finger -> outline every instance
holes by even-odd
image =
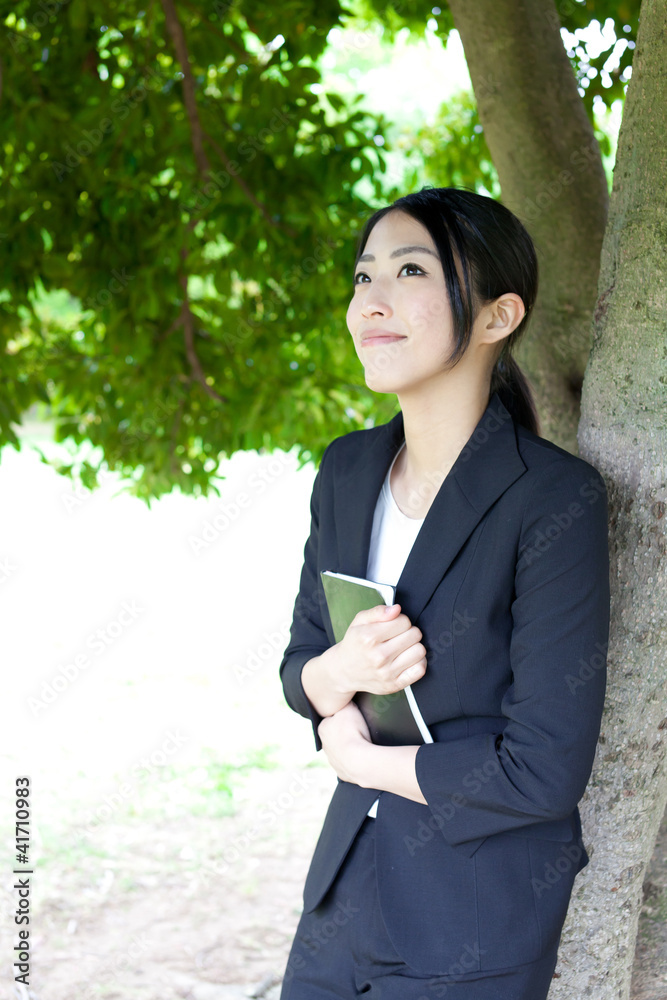
[[[385,675],[385,680],[392,684],[396,684],[403,674],[412,669],[411,679],[404,679],[401,686],[413,682],[423,676],[426,669],[426,651],[421,643],[416,643],[395,657]]]
[[[408,630],[400,633],[393,637],[389,638],[382,643],[381,650],[385,657],[388,676],[395,678],[405,669],[426,656],[426,649],[421,641],[423,633],[415,626],[411,626]]]
[[[422,677],[423,677],[426,671],[426,659],[422,658],[419,662],[402,671],[396,679],[397,690],[401,690],[409,685],[414,683]]]
[[[421,643],[416,643],[394,658],[384,666],[377,668],[373,675],[367,680],[367,686],[359,689],[371,691],[376,694],[391,694],[420,679],[424,674],[427,668],[426,653],[425,649]]]
[[[381,604],[369,609],[362,610],[356,614],[352,622],[353,625],[361,625],[393,620],[400,614],[400,604],[389,605]]]
[[[410,619],[404,614],[400,614],[388,621],[382,620],[370,622],[356,627],[364,630],[364,639],[369,642],[378,643],[383,643],[396,637],[407,633],[411,631],[411,643],[422,638],[421,630],[411,624]]]

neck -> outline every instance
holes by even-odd
[[[401,455],[401,474],[410,489],[429,492],[434,495],[476,427],[488,404],[490,396],[488,380],[472,385],[466,380],[439,387],[439,392],[399,395],[398,399],[403,416],[405,447]]]

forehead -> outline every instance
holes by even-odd
[[[363,250],[363,254],[388,255],[394,250],[409,246],[424,246],[437,254],[437,249],[429,232],[422,224],[411,216],[399,210],[394,210],[383,216],[373,228]]]

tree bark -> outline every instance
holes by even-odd
[[[667,140],[667,74],[663,57],[667,40],[667,0],[644,0],[619,142],[607,228],[604,240],[592,348],[585,374],[579,435],[580,454],[602,471],[609,494],[612,605],[607,702],[593,776],[582,806],[585,842],[592,846],[591,862],[578,879],[561,945],[560,976],[549,995],[556,1000],[628,998],[644,876],[667,799],[667,294]]]
[[[516,354],[535,388],[543,435],[576,454],[581,385],[590,348],[591,316],[595,304],[600,255],[608,205],[608,190],[598,145],[561,38],[559,17],[553,0],[450,0],[449,5],[462,42],[486,139],[501,182],[503,203],[525,223],[537,246],[540,271],[540,290],[534,315]]]

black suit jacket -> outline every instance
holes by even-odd
[[[479,422],[438,490],[397,583],[396,598],[405,614],[422,630],[428,670],[412,689],[435,741],[418,749],[415,772],[427,805],[382,792],[375,822],[379,896],[387,931],[403,960],[426,974],[447,974],[466,955],[468,970],[493,970],[536,960],[559,939],[575,875],[587,862],[577,807],[590,775],[603,711],[610,604],[606,487],[595,467],[516,424],[495,392]],[[335,642],[318,573],[326,569],[365,577],[375,505],[387,470],[404,437],[400,411],[388,424],[335,438],[324,453],[311,495],[311,523],[290,637],[280,668],[287,703],[312,722],[317,748],[319,718],[300,684],[303,665]],[[313,911],[330,887],[378,791],[339,780],[317,844],[304,891],[304,909]]]

